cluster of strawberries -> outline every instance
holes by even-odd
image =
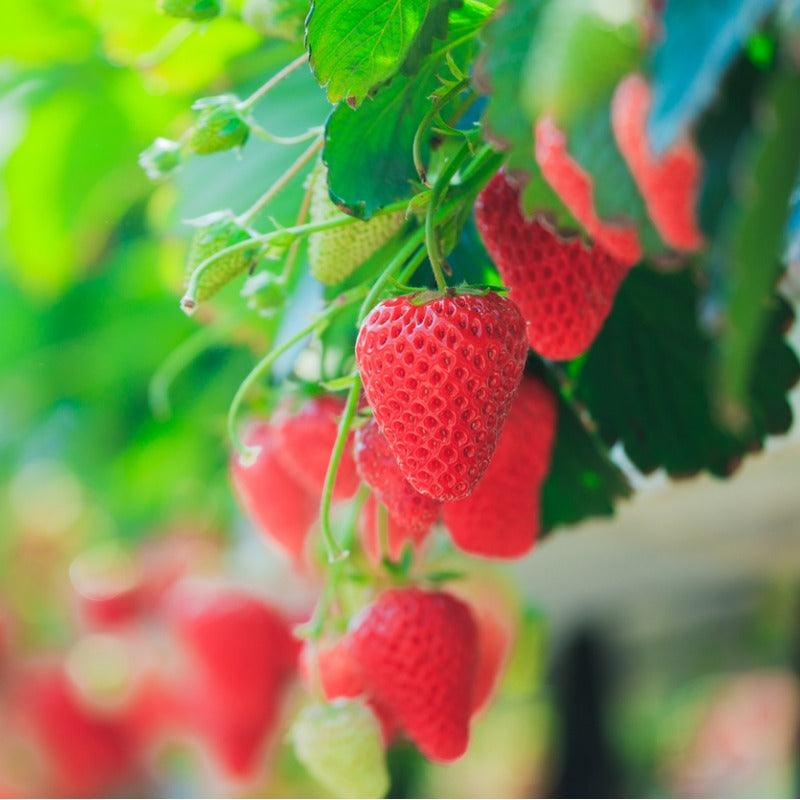
[[[523,373],[529,347],[546,360],[577,358],[592,345],[610,311],[619,285],[643,254],[634,224],[602,221],[595,211],[592,179],[568,153],[565,136],[551,119],[543,117],[535,127],[535,155],[545,179],[594,241],[588,245],[574,232],[559,231],[544,214],[526,220],[520,211],[520,192],[512,178],[500,171],[481,192],[475,208],[478,229],[510,296],[467,288],[394,297],[378,304],[362,322],[354,353],[363,388],[361,420],[349,437],[339,470],[333,499],[353,498],[361,481],[371,490],[358,518],[362,547],[374,566],[398,560],[406,545],[419,551],[440,519],[458,550],[489,558],[517,558],[533,548],[539,529],[541,487],[548,473],[557,426],[558,400],[544,380]],[[300,757],[332,787],[356,792],[365,788],[349,784],[319,732],[357,724],[363,753],[379,751],[378,730],[384,744],[403,733],[432,761],[450,761],[462,755],[468,745],[470,718],[489,696],[507,642],[474,606],[449,592],[411,586],[383,590],[351,620],[348,630],[337,639],[308,645],[305,672],[333,705],[315,707],[297,723],[295,742]],[[303,565],[343,407],[342,401],[326,396],[312,399],[294,413],[284,406],[272,420],[251,427],[246,442],[261,449],[253,466],[232,462],[232,479],[245,506],[267,535]],[[700,166],[694,147],[686,140],[659,157],[650,150],[644,128],[651,95],[644,79],[634,75],[620,83],[612,107],[614,137],[664,242],[675,251],[691,251],[702,244],[694,213]],[[385,774],[375,769],[369,791],[385,790]],[[385,531],[377,511],[386,507]]]
[[[197,570],[201,543],[180,537],[165,540],[143,550],[126,568],[124,576],[108,561],[102,569],[79,558],[73,568],[81,635],[67,652],[45,657],[21,657],[9,646],[2,661],[1,701],[4,724],[0,742],[0,789],[5,795],[74,796],[106,796],[146,786],[154,776],[152,768],[166,744],[182,743],[205,755],[223,781],[246,781],[260,773],[296,669],[300,649],[288,617],[255,593],[187,574]]]

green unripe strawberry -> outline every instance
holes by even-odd
[[[309,235],[308,252],[312,275],[323,284],[334,285],[344,280],[390,239],[403,225],[404,213],[401,211],[374,217],[368,221],[360,221]],[[328,191],[327,170],[320,161],[310,175],[312,197],[311,195],[310,217],[312,222],[322,222],[341,215],[342,211],[331,201]]]
[[[245,0],[241,13],[243,21],[266,37],[284,39],[290,41],[298,41],[302,40],[304,20],[309,10],[309,0]]]
[[[337,700],[327,704],[317,704],[306,707],[297,718],[292,729],[292,737],[297,757],[315,779],[338,797],[375,798],[384,797],[390,787],[380,726],[372,712],[359,701]]]
[[[170,16],[188,19],[195,21],[204,21],[215,17],[219,15],[221,10],[221,4],[220,0],[159,0],[159,9],[164,13]]]
[[[151,180],[158,180],[164,178],[177,168],[181,162],[181,144],[175,141],[160,137],[154,141],[152,145],[143,151],[139,157],[139,163]]]
[[[198,266],[213,255],[228,247],[253,238],[253,232],[239,222],[231,210],[225,210],[212,213],[191,222],[196,228],[188,252],[186,268],[187,280]],[[244,247],[214,261],[203,272],[197,287],[195,301],[201,301],[208,299],[233,278],[253,267],[257,262],[260,248],[258,243],[254,242],[252,247]]]
[[[238,109],[238,98],[232,95],[203,98],[195,102],[191,108],[200,112],[190,132],[189,145],[193,153],[204,155],[239,147],[245,144],[249,136],[250,126]]]

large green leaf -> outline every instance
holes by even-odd
[[[763,129],[752,146],[745,172],[747,177],[727,231],[721,240],[719,257],[727,268],[726,323],[721,341],[720,375],[727,408],[734,423],[746,421],[749,411],[749,395],[755,355],[771,310],[773,287],[782,268],[780,262],[790,198],[800,166],[800,74],[787,72],[776,77],[761,117]]]
[[[315,0],[307,24],[307,42],[312,68],[320,84],[326,88],[329,99],[334,103],[345,100],[355,108],[379,86],[392,78],[406,65],[410,74],[430,50],[434,37],[443,38],[447,31],[448,12],[461,4],[461,0],[349,0]]]
[[[648,126],[651,141],[657,152],[666,149],[698,116],[715,95],[723,72],[730,64],[746,39],[775,4],[775,0],[668,0],[662,22],[664,34],[654,54],[652,67],[653,103]]]
[[[587,406],[607,444],[621,441],[630,460],[644,473],[662,467],[672,476],[682,476],[706,470],[716,475],[729,475],[746,453],[762,445],[765,435],[785,432],[792,418],[785,394],[800,374],[800,365],[780,333],[787,313],[785,306],[778,306],[760,346],[750,427],[738,433],[730,432],[718,419],[712,385],[715,357],[712,340],[700,329],[696,313],[700,294],[691,270],[662,274],[640,266],[632,271],[620,289],[613,312],[588,355],[576,379],[576,394]]]

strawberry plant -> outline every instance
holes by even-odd
[[[536,558],[538,542],[566,526],[613,514],[643,474],[726,476],[793,423],[788,394],[800,377],[800,362],[786,339],[795,312],[783,278],[800,253],[800,21],[792,0],[683,0],[586,3],[579,0],[157,0],[122,10],[101,1],[58,13],[72,39],[44,36],[29,65],[3,80],[26,96],[32,132],[10,159],[5,182],[11,198],[30,182],[33,199],[12,205],[7,238],[22,268],[15,280],[46,296],[63,296],[70,341],[88,313],[65,289],[108,251],[121,265],[91,297],[114,321],[96,351],[122,340],[127,349],[92,385],[72,385],[72,398],[121,397],[80,451],[85,460],[112,464],[92,485],[131,527],[189,509],[280,553],[281,575],[314,597],[295,622],[239,588],[211,592],[134,581],[124,604],[87,592],[81,613],[98,628],[161,615],[192,670],[193,680],[168,688],[182,721],[237,780],[253,773],[274,729],[290,730],[296,761],[333,794],[368,796],[390,791],[385,750],[406,738],[430,761],[453,761],[468,751],[472,720],[499,689],[516,627],[471,582],[484,559]],[[69,787],[101,790],[128,771],[127,728],[98,745],[105,721],[84,716],[55,678],[48,699],[66,728],[89,732],[69,747],[40,736]],[[38,169],[39,147],[57,133],[67,153],[89,130],[104,155],[80,167],[52,156],[52,169]],[[80,111],[65,112],[47,58],[88,65],[61,76]],[[302,673],[308,702],[283,720],[283,689]],[[95,748],[109,768],[93,787],[74,780]],[[136,427],[142,450],[115,462],[122,421]],[[74,369],[41,334],[41,357],[68,382]],[[149,382],[150,413],[128,395],[127,381]],[[92,577],[75,568],[72,579],[86,591]],[[65,193],[60,208],[51,208],[56,187]]]

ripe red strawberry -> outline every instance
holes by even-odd
[[[535,157],[544,177],[571,213],[584,227],[592,239],[623,265],[631,266],[641,259],[642,251],[637,231],[632,224],[614,223],[602,220],[598,216],[594,206],[593,179],[568,153],[565,135],[549,117],[543,117],[535,124]]]
[[[330,457],[338,434],[338,422],[344,407],[344,400],[333,396],[319,396],[307,401],[297,413],[281,415],[275,422],[276,445],[279,459],[286,470],[309,494],[316,498],[321,497]],[[352,454],[352,446],[346,446],[339,467],[334,492],[334,499],[346,499],[352,497],[358,488],[359,481]]]
[[[462,755],[467,748],[473,689],[478,661],[478,636],[475,622],[468,607],[451,595],[441,592],[428,592],[413,587],[386,591],[364,612],[348,636],[350,649],[361,668],[369,695],[390,712],[425,756],[434,761],[450,761]]]
[[[703,245],[703,237],[698,226],[696,216],[697,197],[700,186],[702,167],[701,157],[690,140],[686,137],[658,156],[652,151],[647,132],[647,120],[651,103],[651,92],[646,80],[641,75],[633,74],[624,79],[617,87],[612,102],[612,126],[616,142],[644,199],[651,219],[665,242],[677,250],[694,251]]]
[[[539,496],[541,484],[548,471],[556,427],[557,407],[552,392],[538,380],[525,377],[522,382],[488,470],[469,497],[443,505],[443,518],[455,544],[465,552],[497,558],[514,558],[526,553],[534,545],[539,529]]]
[[[251,428],[244,437],[246,445],[261,447],[254,463],[245,467],[236,455],[232,456],[230,467],[232,481],[241,502],[248,514],[270,540],[300,563],[304,561],[306,537],[317,516],[319,502],[307,492],[286,469],[278,451],[278,442],[273,428],[268,423],[259,423]]]
[[[389,535],[390,541],[399,550],[406,539],[420,544],[438,517],[441,503],[418,492],[406,479],[373,417],[355,433],[355,459],[357,470],[363,481],[369,485],[378,501],[387,507],[390,519],[390,528],[394,536]],[[368,531],[376,532],[375,516],[376,506],[374,502],[365,507],[364,523]]]
[[[540,221],[524,219],[519,206],[519,192],[502,173],[498,173],[481,192],[475,205],[476,223],[488,252],[496,265],[512,299],[520,309],[526,321],[528,342],[533,350],[545,358],[556,360],[571,359],[585,352],[596,338],[612,307],[617,290],[629,268],[609,255],[597,245],[588,248],[579,238],[563,239]]]
[[[521,377],[527,350],[524,322],[515,304],[497,294],[449,294],[428,299],[423,295],[392,298],[377,305],[363,322],[356,344],[356,357],[366,396],[377,423],[407,480],[416,490],[438,500],[452,500],[468,495],[486,470]]]
[[[284,688],[295,669],[299,648],[286,620],[258,597],[237,589],[179,586],[171,598],[168,614],[179,640],[187,652],[194,672],[186,680],[185,692],[189,698],[195,728],[207,741],[228,773],[237,779],[253,773],[261,747],[277,719]]]
[[[100,713],[83,705],[64,670],[57,664],[27,671],[16,690],[14,699],[24,724],[41,749],[47,768],[52,796],[109,796],[117,793],[131,776],[135,766],[135,755],[125,727],[115,715]]]

